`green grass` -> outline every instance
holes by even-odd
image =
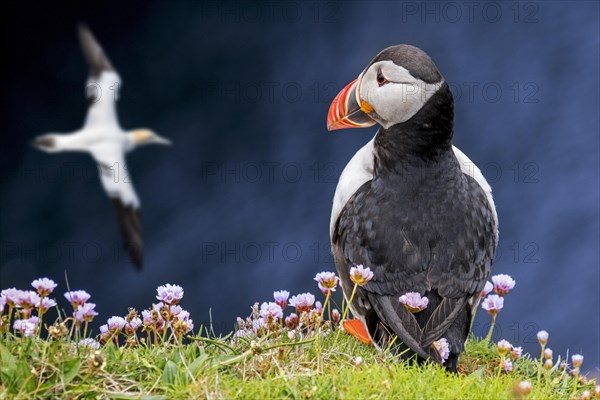
[[[266,337],[233,341],[229,338],[197,338],[181,345],[170,344],[154,346],[118,347],[112,343],[103,346],[96,352],[88,348],[76,348],[71,340],[64,338],[53,340],[17,337],[9,333],[0,333],[0,399],[90,399],[101,398],[124,399],[163,399],[232,398],[263,399],[267,398],[328,399],[513,399],[513,385],[522,380],[528,380],[534,387],[528,399],[564,399],[579,398],[584,390],[594,391],[594,382],[576,384],[572,376],[557,366],[542,375],[537,383],[538,362],[526,356],[514,361],[514,371],[498,373],[499,357],[495,346],[470,337],[460,363],[460,374],[450,374],[437,365],[415,365],[410,361],[399,361],[389,353],[382,353],[342,332],[337,341],[335,333],[317,339],[309,336],[292,340],[285,335],[273,338]],[[362,357],[362,365],[355,366],[356,357]]]

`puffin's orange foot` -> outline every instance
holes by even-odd
[[[372,346],[372,342],[368,333],[362,321],[355,319],[348,320],[344,320],[342,326],[348,333],[364,343]]]

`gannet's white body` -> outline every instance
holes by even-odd
[[[139,129],[127,132],[120,127],[115,108],[122,81],[89,29],[85,26],[80,26],[78,32],[83,52],[90,69],[90,74],[86,87],[86,95],[90,103],[84,126],[80,130],[67,134],[49,133],[36,138],[32,145],[43,151],[50,153],[68,151],[89,152],[98,164],[102,184],[116,211],[121,232],[127,249],[135,266],[141,269],[143,246],[139,212],[140,203],[128,174],[124,154],[139,146],[147,144],[158,144],[169,145],[170,141],[147,129]]]

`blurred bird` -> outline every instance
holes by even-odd
[[[373,279],[357,290],[351,306],[354,315],[362,321],[371,339],[378,347],[383,348],[398,338],[395,348],[405,358],[416,355],[417,361],[432,360],[443,364],[450,371],[456,371],[458,356],[463,351],[472,316],[490,272],[498,241],[498,221],[490,186],[474,163],[452,144],[453,130],[453,98],[448,85],[429,56],[418,48],[406,44],[386,48],[374,58],[359,76],[339,93],[330,107],[327,123],[329,130],[368,127],[377,123],[381,126],[374,138],[355,154],[343,171],[334,196],[330,227],[332,250],[346,300],[350,297],[354,285],[349,278],[350,268],[357,265],[368,267],[375,273]],[[405,307],[399,297],[411,292],[427,297],[429,304],[421,311]],[[451,353],[447,356],[435,348],[446,339]]]
[[[70,151],[90,153],[98,165],[102,184],[116,211],[118,223],[126,248],[136,268],[141,269],[143,261],[143,244],[140,217],[140,203],[129,177],[125,161],[125,154],[142,145],[153,144],[170,145],[171,142],[148,129],[137,129],[130,131],[124,131],[119,124],[116,112],[116,103],[121,83],[121,79],[88,27],[81,24],[78,28],[78,34],[83,53],[89,67],[89,75],[86,87],[86,94],[89,104],[87,115],[83,128],[75,132],[64,134],[50,133],[35,138],[32,144],[37,148],[48,153]]]

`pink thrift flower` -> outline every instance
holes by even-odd
[[[420,293],[414,292],[409,292],[399,297],[399,300],[410,312],[415,313],[419,312],[423,310],[427,307],[429,301],[427,297],[423,296],[423,298]]]
[[[333,309],[332,312],[331,318],[332,318],[334,324],[338,324],[340,322],[341,316],[340,312],[336,309]]]
[[[153,320],[152,316],[152,312],[148,310],[144,310],[141,312],[142,316],[143,325],[148,327],[152,326],[154,321]]]
[[[109,338],[111,335],[111,333],[109,329],[107,324],[106,324],[99,326],[100,334],[100,340],[102,343],[106,343],[106,342]]]
[[[494,286],[491,282],[487,281],[486,282],[486,283],[480,297],[482,299],[484,298],[493,290]]]
[[[246,338],[246,337],[250,336],[250,332],[248,330],[244,329],[240,329],[236,331],[233,336],[234,339],[241,338]]]
[[[157,294],[156,299],[168,305],[174,305],[178,303],[182,298],[184,294],[184,291],[182,287],[177,285],[165,284],[157,288]]]
[[[39,279],[34,280],[31,284],[37,291],[40,296],[45,297],[52,293],[52,292],[57,286],[57,284],[52,280],[44,277]]]
[[[500,355],[502,355],[506,354],[510,351],[511,351],[512,346],[507,340],[501,339],[497,344],[497,348]]]
[[[513,370],[513,365],[511,360],[507,358],[505,359],[504,360],[503,365],[502,367],[505,372],[509,372]]]
[[[36,310],[37,309],[41,308],[43,312],[45,312],[49,309],[56,306],[57,304],[55,300],[47,297],[42,297],[40,301],[35,305]]]
[[[323,309],[322,303],[319,301],[318,300],[315,304],[315,310],[319,313],[321,313]]]
[[[193,320],[189,318],[190,315],[188,311],[184,310],[182,310],[175,318],[178,323],[176,323],[177,328],[180,332],[181,333],[186,334],[192,330],[193,330],[194,326],[193,324]],[[275,303],[271,303],[269,304],[273,304]]]
[[[13,307],[17,304],[19,295],[21,291],[15,288],[8,288],[10,289],[5,289],[0,292],[0,296],[4,298],[5,300],[6,305],[13,306]]]
[[[189,311],[183,310],[176,315],[176,319],[177,319],[181,321],[188,320],[190,315]]]
[[[310,311],[315,301],[315,296],[310,293],[303,293],[292,297],[289,301],[290,306],[295,307],[298,313],[306,312]]]
[[[503,307],[504,299],[497,295],[489,295],[482,303],[482,308],[487,311],[490,315],[494,315],[498,314]]]
[[[91,322],[95,316],[99,314],[94,310],[96,305],[97,304],[91,303],[85,303],[77,307],[74,314],[76,321],[81,322]]]
[[[100,348],[100,343],[94,339],[90,338],[79,340],[78,347],[82,348],[83,347],[94,349],[96,350]]]
[[[299,318],[297,314],[293,313],[292,313],[287,317],[285,319],[285,323],[287,328],[291,329],[295,329],[299,324]]]
[[[355,267],[351,267],[350,272],[350,278],[352,282],[359,286],[363,286],[367,283],[372,279],[374,275],[370,268],[366,267],[365,269],[363,265],[359,265]]]
[[[124,328],[126,333],[131,334],[135,332],[142,324],[142,320],[138,317],[133,317],[130,321],[126,323]]]
[[[335,273],[331,272],[321,272],[315,275],[314,280],[318,282],[318,286],[322,293],[326,295],[329,293],[334,292],[339,280]]]
[[[26,319],[15,320],[13,324],[14,330],[20,332],[23,336],[28,337],[33,336],[36,330],[37,326],[39,322],[39,318],[35,317],[30,318]]]
[[[107,320],[108,327],[109,331],[113,332],[117,331],[121,331],[124,327],[126,323],[125,319],[121,317],[117,316],[113,316]]]
[[[450,347],[448,341],[444,338],[440,338],[440,339],[434,342],[433,341],[433,345],[440,355],[442,361],[442,365],[447,360],[450,354]]]
[[[18,293],[16,305],[21,308],[28,309],[35,307],[35,305],[39,303],[41,298],[36,292],[32,291],[21,291]]]
[[[515,285],[515,281],[509,275],[505,274],[499,274],[492,277],[491,279],[494,286],[494,291],[500,296],[506,295],[509,291],[513,289]]]
[[[153,304],[151,309],[160,315],[161,315],[161,310],[164,310],[162,309],[169,306],[161,302],[156,303],[158,304]]]
[[[71,304],[74,308],[87,302],[91,297],[92,296],[85,291],[83,290],[77,290],[75,291],[71,291],[64,294],[64,296]]]
[[[276,303],[280,306],[282,310],[285,310],[290,293],[289,292],[285,290],[280,290],[282,291],[275,291],[273,294],[274,299]]]
[[[239,329],[241,330],[245,328],[246,324],[245,320],[239,317],[238,316],[236,320],[238,328]]]
[[[193,321],[192,319],[187,319],[183,321],[182,322],[182,333],[185,334],[186,334],[193,330],[194,326]]]
[[[579,368],[582,366],[584,358],[583,355],[580,354],[576,354],[572,356],[572,364],[574,368]]]
[[[181,321],[189,319],[190,314],[188,311],[184,310],[180,311],[175,317]]]
[[[142,316],[142,322],[144,326],[144,327],[149,328],[153,327],[154,325],[153,313],[149,310],[144,310],[141,312]]]
[[[277,303],[273,302],[262,302],[260,309],[260,317],[264,319],[268,324],[276,322],[283,317],[283,311],[281,307]]]
[[[252,321],[252,331],[256,334],[268,328],[266,321],[264,319],[260,318]]]
[[[20,331],[23,329],[23,325],[25,321],[26,320],[19,319],[15,319],[13,323],[13,329],[16,331]]]
[[[179,314],[179,313],[183,311],[182,307],[178,305],[174,305],[169,307],[169,312],[171,316],[175,316]]]
[[[515,359],[521,358],[522,356],[523,349],[519,346],[520,347],[513,347],[511,352],[511,356]]]
[[[3,312],[4,308],[6,304],[6,297],[2,295],[0,295],[0,316]]]
[[[155,309],[152,310],[143,310],[141,314],[142,314],[144,329],[149,330],[156,329],[157,331],[162,332],[165,326],[165,320],[161,317],[160,312]]]
[[[543,330],[542,330],[537,333],[537,338],[539,342],[542,346],[546,345],[547,341],[548,341],[549,335],[547,331]]]
[[[553,352],[550,348],[546,348],[544,351],[544,358],[547,359],[552,359],[553,357]]]

